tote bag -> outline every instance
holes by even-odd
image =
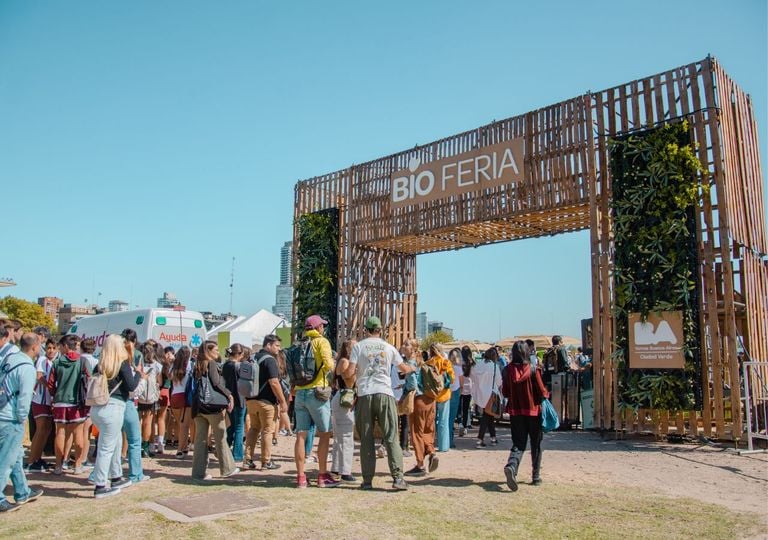
[[[556,411],[554,407],[548,399],[544,398],[541,403],[541,416],[542,430],[545,432],[549,432],[558,429],[560,425],[559,419]]]

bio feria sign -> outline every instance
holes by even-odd
[[[522,137],[492,145],[478,148],[455,156],[422,164],[418,158],[412,158],[407,169],[398,171],[392,174],[392,182],[391,203],[393,208],[407,206],[489,188],[517,183],[524,179],[524,145]]]
[[[683,346],[684,342],[683,323],[683,316],[681,311],[663,311],[648,314],[647,319],[643,321],[640,313],[629,313],[629,368],[634,369],[684,369],[684,357]]]

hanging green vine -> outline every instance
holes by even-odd
[[[296,319],[292,325],[298,332],[302,330],[306,317],[316,313],[329,321],[325,334],[335,349],[337,321],[338,291],[338,276],[339,228],[338,209],[330,209],[303,215],[299,218],[298,227],[299,242],[298,249],[298,264],[296,280]]]
[[[701,402],[697,272],[696,203],[699,197],[708,194],[709,184],[700,181],[706,174],[697,158],[690,138],[688,123],[682,122],[611,140],[611,154],[613,228],[615,244],[614,292],[615,296],[616,348],[613,358],[618,366],[620,407],[665,409],[673,411],[690,409]],[[681,310],[683,314],[685,368],[681,370],[630,370],[627,364],[628,316],[630,312],[639,312],[644,320],[651,311]]]

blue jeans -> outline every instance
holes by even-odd
[[[108,479],[118,478],[122,477],[121,453],[120,448],[122,441],[122,429],[126,406],[126,402],[115,398],[110,398],[108,403],[103,406],[91,406],[91,419],[99,431],[98,448],[94,468],[88,478],[97,486],[106,486]]]
[[[13,486],[15,500],[27,498],[31,492],[27,483],[23,467],[24,448],[22,444],[24,433],[24,425],[14,422],[0,421],[0,485],[4,490],[10,476]],[[0,488],[0,501],[7,500]]]
[[[309,430],[312,423],[316,424],[317,432],[322,433],[332,432],[331,421],[331,412],[330,401],[321,401],[316,398],[313,389],[296,390],[295,401],[296,431],[300,432]]]
[[[450,409],[451,400],[440,403],[436,403],[436,442],[437,450],[441,452],[447,451],[450,447],[450,436],[451,426],[449,425]]]
[[[316,427],[314,423],[312,423],[307,431],[307,436],[305,442],[305,458],[311,455],[314,442],[314,439],[316,431]]]
[[[227,435],[227,444],[232,450],[233,458],[235,462],[239,462],[243,461],[244,453],[244,442],[243,444],[245,417],[247,409],[235,406],[230,414],[228,413],[230,424],[226,431]]]
[[[450,447],[453,448],[455,447],[454,438],[454,425],[458,414],[460,402],[461,395],[460,394],[460,390],[452,391],[450,403],[449,426],[448,425],[449,435]]]
[[[122,428],[126,435],[128,447],[127,453],[129,469],[129,479],[133,482],[139,482],[144,478],[141,454],[141,430],[139,418],[137,410],[133,401],[129,399],[126,403],[124,418]]]

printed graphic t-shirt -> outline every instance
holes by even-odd
[[[403,361],[401,356],[395,347],[380,338],[370,337],[359,342],[353,346],[350,357],[350,363],[356,364],[357,384],[357,392],[359,396],[378,394],[384,394],[394,397],[392,386],[391,373],[392,368],[400,365]]]

